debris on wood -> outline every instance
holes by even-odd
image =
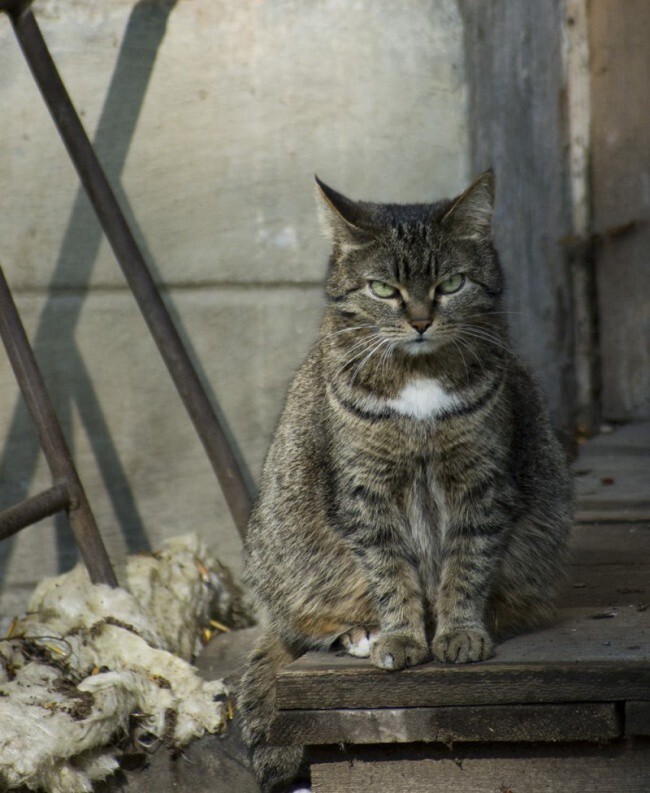
[[[613,609],[605,610],[593,615],[589,615],[589,619],[597,620],[615,618],[617,615],[617,611],[614,607]]]

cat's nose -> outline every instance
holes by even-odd
[[[433,320],[425,319],[418,319],[416,320],[411,320],[410,323],[413,328],[417,330],[420,334],[424,334],[424,333],[431,325]]]

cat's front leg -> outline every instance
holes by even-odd
[[[485,660],[493,654],[494,642],[485,624],[485,612],[494,574],[498,566],[509,519],[505,511],[492,504],[478,505],[468,514],[468,510],[464,510],[463,519],[451,520],[446,532],[443,548],[442,571],[437,604],[437,625],[432,647],[434,658],[442,662],[465,663]]]
[[[394,504],[362,504],[356,503],[355,514],[346,516],[348,524],[354,527],[346,532],[369,584],[377,611],[379,629],[370,639],[369,654],[371,662],[377,667],[393,671],[424,662],[430,654],[426,638],[423,599],[419,577],[414,561],[410,559],[400,539],[403,533],[396,515],[394,523],[390,519],[394,510]]]
[[[375,625],[378,629],[370,641],[369,654],[370,662],[381,669],[396,670],[422,663],[430,657],[424,618],[424,601],[417,562],[408,546],[409,529],[397,494],[395,465],[383,456],[368,463],[369,458],[366,454],[344,469],[338,482],[336,508],[330,512],[334,525],[350,545],[368,585],[376,615]],[[359,459],[366,463],[365,468],[359,464]]]

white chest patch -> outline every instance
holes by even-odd
[[[402,388],[397,397],[386,401],[387,405],[400,414],[417,419],[429,419],[434,418],[460,405],[460,400],[458,396],[445,390],[436,379],[428,378],[423,378],[412,381]]]

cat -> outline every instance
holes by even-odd
[[[259,499],[252,514],[245,547],[247,577],[263,613],[264,629],[243,676],[238,705],[254,771],[264,793],[280,789],[299,769],[302,750],[267,745],[275,707],[275,679],[279,670],[308,649],[328,648],[337,639],[349,653],[369,658],[376,667],[392,671],[431,660],[459,663],[479,662],[492,656],[495,638],[547,622],[562,575],[573,507],[572,485],[563,451],[556,440],[536,384],[511,349],[503,300],[504,280],[492,239],[494,175],[487,171],[457,198],[426,205],[394,205],[352,201],[316,178],[321,217],[333,244],[326,282],[327,307],[320,334],[293,382],[264,466]]]

